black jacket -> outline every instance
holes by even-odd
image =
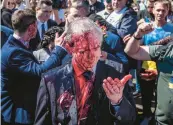
[[[9,9],[3,8],[1,10],[1,25],[3,25],[11,29],[13,29],[12,26],[11,18],[12,16],[13,11]]]

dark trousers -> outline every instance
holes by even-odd
[[[151,106],[152,102],[151,102],[153,98],[153,94],[155,87],[155,80],[147,81],[140,78],[140,76],[138,76],[139,83],[141,88],[141,93],[142,99],[143,111],[144,117],[150,117],[152,114],[151,110]]]

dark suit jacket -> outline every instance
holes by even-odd
[[[35,38],[31,39],[30,43],[30,47],[32,51],[34,51],[38,48],[37,47],[41,41],[40,34],[39,36],[39,32],[37,29],[37,33]],[[54,20],[50,19],[47,21],[48,27],[48,29],[54,26],[58,26],[58,25]]]
[[[37,101],[36,114],[35,125],[56,125],[59,123],[62,125],[77,125],[77,115],[75,87],[74,81],[73,70],[71,63],[67,63],[66,65],[54,69],[49,71],[42,76],[42,80],[41,81],[40,86],[37,97]],[[118,71],[107,65],[102,61],[101,61],[97,64],[96,73],[96,79],[94,83],[94,88],[92,98],[94,100],[91,106],[91,110],[89,112],[88,117],[84,124],[81,125],[114,125],[114,121],[117,125],[131,125],[135,121],[136,113],[135,108],[135,104],[131,93],[130,93],[128,84],[126,84],[126,86],[124,90],[124,94],[123,99],[119,106],[120,106],[118,112],[115,113],[114,107],[111,105],[109,100],[105,94],[105,93],[102,87],[103,79],[108,77],[109,76],[113,77],[122,78],[123,74]],[[64,111],[63,110],[60,106],[57,100],[58,100],[60,96],[64,91],[68,91],[74,98],[71,104],[69,112],[69,115],[65,115]],[[70,120],[69,118],[70,115]]]
[[[9,9],[5,8],[2,8],[1,11],[1,25],[3,25],[11,29],[13,29],[12,26],[11,18],[12,16],[13,11]]]
[[[67,53],[65,50],[60,47],[57,46],[53,52],[50,58],[44,63],[40,65],[35,58],[31,51],[28,50],[21,42],[17,40],[12,36],[9,37],[9,38],[2,48],[1,63],[1,109],[3,120],[6,122],[12,123],[13,124],[14,122],[24,124],[32,124],[35,117],[34,114],[35,114],[36,100],[37,91],[39,86],[41,75],[41,73],[59,65],[60,65],[62,59]]]

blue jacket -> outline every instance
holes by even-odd
[[[113,27],[112,25],[108,24],[109,26],[109,30],[113,33],[120,36],[122,44],[123,44],[123,50],[125,46],[125,44],[123,43],[123,39],[126,35],[130,34],[133,35],[134,33],[137,29],[137,21],[138,21],[137,17],[137,13],[133,10],[131,8],[127,8],[127,9],[119,21],[117,28]],[[131,69],[129,68],[136,68],[137,62],[137,61],[128,56],[127,55],[128,61],[128,65],[129,69],[126,71],[129,72],[127,71]]]
[[[102,50],[106,51],[107,52],[120,58],[120,59],[123,63],[124,64],[128,66],[128,60],[125,53],[123,48],[123,44],[120,37],[117,35],[109,31],[106,32],[106,37],[104,37],[104,40],[102,46]]]
[[[41,74],[49,69],[53,68],[56,66],[61,64],[61,61],[67,53],[65,50],[60,47],[57,46],[48,60],[44,63],[40,65],[35,58],[31,51],[30,51],[19,41],[12,36],[9,37],[9,38],[2,48],[1,63],[1,105],[2,119],[6,122],[11,123],[32,124],[35,117],[34,114],[35,114],[36,100],[37,91],[39,86]]]

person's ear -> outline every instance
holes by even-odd
[[[31,24],[28,29],[30,31],[34,31],[35,29],[35,24]]]
[[[36,28],[34,24],[33,24],[29,25],[29,26],[27,30],[28,34],[29,37],[33,37],[33,36],[35,33],[35,28]]]

